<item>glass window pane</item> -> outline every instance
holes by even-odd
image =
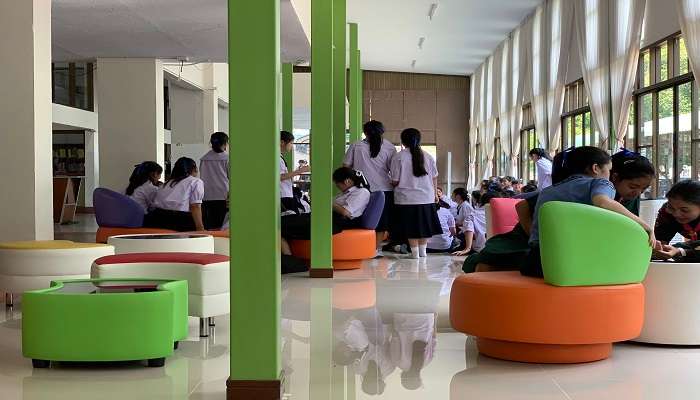
[[[528,139],[529,149],[537,147],[537,142],[534,128],[528,131]],[[528,180],[532,180],[536,179],[535,172],[535,165],[533,161],[528,157]]]
[[[677,42],[679,50],[679,72],[681,75],[690,72],[689,64],[689,60],[684,38],[680,37]]]
[[[578,147],[586,145],[583,133],[583,119],[581,114],[574,116],[574,146]]]
[[[75,100],[76,102],[75,107],[83,109],[87,109],[88,105],[87,93],[88,79],[87,63],[75,63],[76,84],[76,88]]]
[[[634,144],[635,132],[635,125],[634,117],[635,119],[634,110],[634,106],[633,102],[630,106],[629,111],[628,127],[626,135],[625,143],[626,149],[634,149],[635,143]]]
[[[653,160],[653,151],[652,147],[646,147],[639,149],[639,153],[643,156],[650,160]],[[642,200],[643,199],[649,199],[653,198],[652,191],[653,184],[641,195]]]
[[[640,123],[641,133],[639,139],[639,146],[652,145],[653,132],[652,111],[652,94],[650,93],[641,97],[639,106],[640,112]]]
[[[53,102],[58,104],[70,106],[69,91],[69,63],[53,63],[53,79],[54,91]]]
[[[678,120],[678,161],[679,175],[680,179],[689,179],[692,177],[691,166],[691,125],[692,111],[691,102],[692,94],[690,81],[678,87],[678,107],[679,113]]]
[[[659,64],[659,73],[657,77],[657,82],[661,82],[669,79],[668,63],[669,59],[668,54],[668,47],[667,43],[662,44],[664,45],[659,46],[658,50]]]
[[[643,53],[641,58],[642,66],[642,87],[650,86],[651,81],[651,67],[650,62],[651,60],[650,53],[648,50]]]
[[[659,113],[658,130],[658,177],[659,189],[657,193],[657,197],[664,197],[672,185],[674,180],[673,128],[674,117],[673,114],[673,88],[669,88],[658,93],[658,107]]]
[[[695,180],[700,180],[700,142],[694,142],[695,153],[695,157],[693,161],[693,169],[695,172]]]
[[[590,112],[587,112],[583,114],[583,133],[590,146],[594,143],[594,138],[592,137],[591,120],[591,116]]]
[[[570,137],[571,133],[570,124],[571,126],[571,117],[567,117],[563,120],[562,125],[563,150],[564,149],[566,149],[570,147],[571,139]]]

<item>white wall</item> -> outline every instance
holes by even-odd
[[[208,134],[203,131],[203,92],[200,90],[194,90],[183,88],[171,83],[170,87],[171,129],[172,137],[171,142],[174,146],[178,144],[206,143]]]
[[[224,132],[228,133],[229,131],[229,111],[228,107],[225,107],[219,104],[218,109],[218,130]]]

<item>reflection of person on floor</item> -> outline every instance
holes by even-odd
[[[416,390],[422,386],[421,370],[432,361],[434,349],[436,345],[435,314],[431,313],[410,314],[406,313],[395,313],[394,318],[394,326],[395,332],[390,341],[391,357],[395,364],[402,370],[401,377],[402,386],[409,390]]]
[[[394,371],[396,367],[390,355],[389,346],[385,345],[379,346],[370,343],[368,350],[361,359],[358,368],[358,373],[362,378],[362,389],[366,394],[375,395],[382,394],[386,386],[385,379]]]

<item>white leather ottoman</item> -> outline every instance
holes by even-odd
[[[215,254],[173,252],[169,253],[138,253],[122,254],[98,258],[92,265],[91,278],[133,278],[187,280],[189,293],[188,300],[188,315],[200,318],[200,336],[204,337],[208,336],[205,318],[209,318],[208,325],[213,326],[213,317],[229,313],[229,274],[230,268],[229,257]]]
[[[116,254],[145,253],[163,253],[176,252],[199,253],[205,253],[210,254],[215,252],[214,239],[211,235],[203,234],[181,233],[175,233],[173,234],[149,234],[125,235],[113,236],[108,239],[108,244],[114,246]]]
[[[700,281],[700,263],[651,262],[647,275],[643,283],[645,290],[645,310],[644,323],[641,334],[635,341],[650,343],[676,345],[700,345]]]
[[[0,292],[6,292],[5,306],[12,306],[13,301],[12,294],[33,290],[48,288],[52,280],[88,278],[93,261],[100,257],[114,254],[114,247],[110,245],[90,243],[78,243],[62,240],[53,241],[28,241],[0,243]]]

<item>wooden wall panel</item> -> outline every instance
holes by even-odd
[[[371,90],[376,89],[380,90],[401,89],[413,89],[417,90],[432,89],[460,89],[467,90],[469,77],[464,76],[421,74],[398,72],[372,71],[363,71],[363,88]]]
[[[422,131],[435,131],[436,127],[437,102],[436,101],[436,90],[404,90],[404,119],[405,127],[412,127]]]
[[[452,151],[452,182],[455,184],[462,184],[466,183],[468,144],[467,138],[468,132],[468,121],[467,117],[468,113],[467,107],[468,107],[467,97],[463,91],[459,90],[438,90],[437,95],[437,129],[438,133],[437,142],[437,150],[439,155],[445,155],[438,159],[438,167],[445,175],[447,171],[447,153]],[[444,183],[444,174],[442,179],[438,180]]]
[[[372,91],[371,104],[371,118],[380,121],[384,124],[386,130],[400,130],[404,129],[404,92],[401,90],[380,90],[378,91]]]

